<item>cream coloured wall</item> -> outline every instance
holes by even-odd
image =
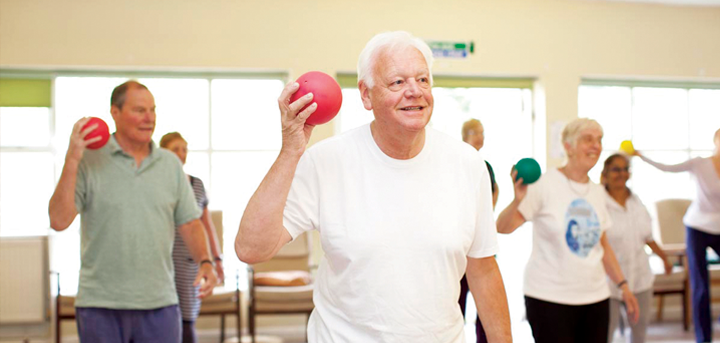
[[[547,123],[577,117],[577,86],[583,76],[628,77],[720,81],[720,7],[688,7],[581,0],[499,0],[394,1],[376,0],[354,1],[325,0],[303,1],[275,0],[270,1],[248,0],[75,0],[0,0],[0,67],[58,68],[81,67],[104,68],[116,67],[125,68],[287,70],[293,78],[308,70],[320,70],[330,73],[354,70],[357,56],[367,40],[379,31],[403,29],[427,39],[475,41],[477,52],[466,60],[439,60],[435,66],[435,73],[487,76],[536,76],[544,91]],[[313,142],[333,134],[332,125],[327,125],[315,131]],[[549,165],[557,165],[561,160],[548,158]]]

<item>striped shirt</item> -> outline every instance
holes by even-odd
[[[175,273],[175,281],[182,317],[186,321],[195,321],[199,313],[201,301],[198,297],[198,287],[192,286],[199,270],[198,264],[193,259],[179,232],[176,230],[173,252],[173,258]],[[193,176],[189,176],[191,185],[199,208],[204,211],[207,207],[209,202],[203,183],[199,178]]]

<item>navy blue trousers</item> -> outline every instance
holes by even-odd
[[[716,235],[703,232],[687,226],[686,231],[686,239],[688,259],[688,268],[690,280],[692,299],[692,309],[695,328],[696,342],[712,342],[712,324],[710,302],[709,273],[707,266],[707,247],[712,248],[716,253],[720,253],[720,235]]]
[[[81,343],[181,343],[181,317],[178,304],[166,307],[148,310],[122,310],[102,308],[76,308],[76,315],[79,339]]]

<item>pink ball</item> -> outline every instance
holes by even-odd
[[[314,96],[310,104],[317,103],[317,109],[306,121],[307,124],[316,125],[327,123],[335,117],[341,108],[342,100],[342,93],[339,84],[330,76],[324,73],[317,71],[311,71],[300,76],[297,80],[299,88],[290,98],[291,103],[308,93],[313,93]],[[299,113],[308,106],[305,106]]]
[[[110,134],[108,125],[102,119],[95,117],[91,117],[87,123],[82,127],[82,130],[85,130],[86,128],[95,124],[99,126],[85,136],[85,141],[98,136],[103,137],[98,141],[93,143],[87,146],[87,148],[92,149],[97,149],[101,148],[108,142]]]

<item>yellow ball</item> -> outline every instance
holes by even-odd
[[[626,141],[622,141],[620,145],[620,150],[621,150],[627,154],[629,155],[633,155],[635,151],[632,141],[628,140],[624,140]]]

